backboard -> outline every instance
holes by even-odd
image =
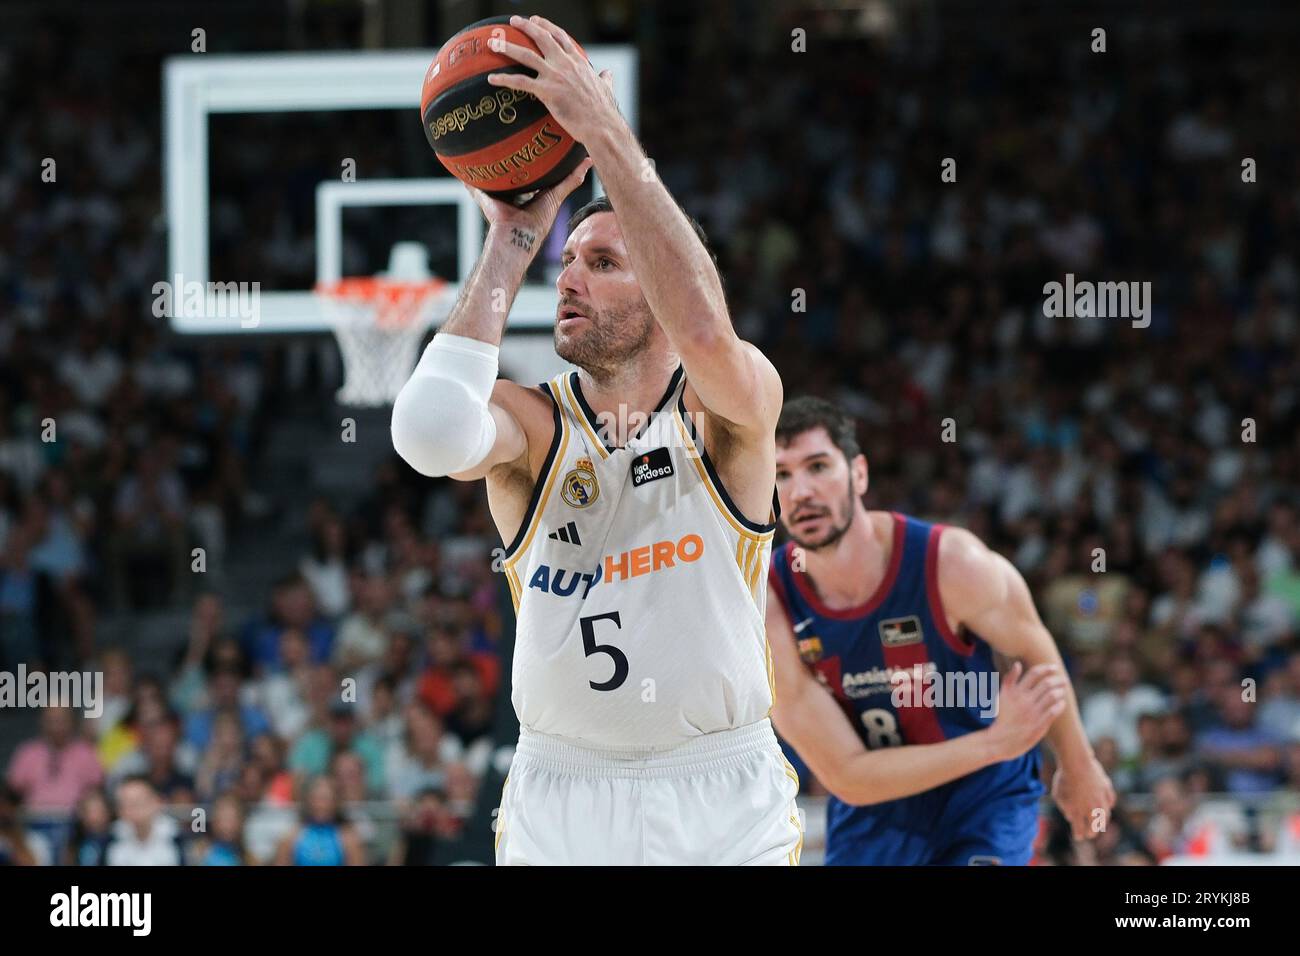
[[[310,276],[302,276],[300,287],[263,289],[257,281],[255,316],[229,306],[232,285],[254,276],[213,274],[210,240],[212,203],[220,201],[210,177],[212,150],[238,147],[211,136],[212,119],[223,114],[331,113],[345,111],[408,110],[411,129],[420,137],[419,99],[423,75],[437,53],[436,49],[394,52],[228,55],[197,54],[170,58],[164,66],[164,176],[168,239],[168,283],[174,284],[175,303],[169,310],[172,329],[185,334],[248,332],[318,332],[330,329]],[[321,176],[315,185],[315,224],[305,240],[313,242],[317,282],[339,278],[342,270],[347,210],[363,207],[444,207],[439,227],[453,250],[455,262],[440,272],[453,286],[445,302],[454,303],[460,280],[468,275],[481,250],[484,220],[465,188],[448,175],[426,145],[428,176],[368,179],[359,171],[354,181]],[[616,97],[631,127],[637,128],[636,93],[637,53],[633,47],[596,45],[586,49],[595,70],[612,70]],[[510,328],[547,327],[554,323],[555,286],[532,275],[520,290],[509,319]],[[184,295],[182,289],[202,290],[202,296]],[[595,195],[602,191],[592,176]]]

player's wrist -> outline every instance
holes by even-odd
[[[1064,754],[1058,750],[1056,754],[1058,768],[1072,777],[1090,772],[1096,763],[1094,753],[1090,747],[1083,750],[1072,751],[1068,754]]]
[[[581,141],[593,161],[597,175],[607,184],[617,178],[619,169],[626,166],[635,175],[639,176],[647,158],[639,142],[622,116],[618,114],[613,121],[595,125],[593,131]]]
[[[978,737],[978,752],[983,765],[990,765],[1012,759],[1016,754],[1012,752],[1010,744],[996,723],[970,735]]]
[[[1046,741],[1050,746],[1058,768],[1070,774],[1076,774],[1089,771],[1095,765],[1095,753],[1086,738],[1081,735],[1072,735],[1063,741],[1058,736],[1055,740],[1050,732]]]
[[[485,250],[500,258],[528,263],[536,256],[545,237],[543,231],[527,224],[511,223],[496,223],[490,224],[485,241]]]

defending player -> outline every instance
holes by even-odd
[[[778,729],[832,793],[828,811],[826,864],[1026,864],[1030,858],[1042,790],[1038,750],[1011,759],[963,750],[964,766],[952,766],[943,749],[976,736],[990,721],[987,690],[995,683],[994,651],[1017,662],[1000,684],[1016,680],[1021,668],[1061,664],[1060,654],[1034,608],[1027,586],[1013,566],[966,530],[934,525],[898,514],[866,511],[867,464],[856,443],[853,420],[827,401],[804,397],[787,402],[777,427],[777,484],[783,523],[792,539],[773,554],[766,622],[776,668],[777,705],[772,716]],[[1069,682],[1060,680],[1064,699],[1047,734],[1059,762],[1052,793],[1078,839],[1093,837],[1116,800],[1113,788],[1086,740]],[[872,759],[888,754],[893,761],[888,774],[862,772]]]
[[[498,48],[539,75],[493,74],[489,82],[536,94],[593,159],[608,195],[573,216],[557,283],[556,352],[580,369],[533,388],[497,379],[498,352],[508,308],[563,199],[583,180],[590,162],[522,209],[474,193],[490,225],[483,253],[449,317],[395,403],[391,430],[398,454],[424,475],[486,480],[491,512],[507,547],[503,561],[518,616],[512,696],[522,731],[497,821],[498,863],[635,863],[793,864],[803,839],[795,805],[797,781],[770,726],[771,668],[764,628],[765,576],[776,519],[774,430],[783,395],[771,362],[733,332],[719,276],[699,232],[657,178],[643,176],[650,164],[610,92],[564,32],[540,17],[511,22],[534,38],[541,56],[509,42]]]

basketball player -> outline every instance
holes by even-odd
[[[1048,664],[1059,670],[1061,657],[1034,607],[1028,588],[1014,567],[966,530],[930,524],[896,513],[867,511],[862,502],[868,483],[867,463],[857,444],[853,419],[825,400],[803,397],[787,402],[777,425],[777,482],[781,519],[791,539],[772,555],[766,615],[776,674],[777,704],[772,716],[779,731],[832,794],[828,809],[826,864],[1026,864],[1030,859],[1042,790],[1038,751],[983,761],[967,750],[961,767],[941,756],[955,742],[976,737],[992,718],[988,690],[995,682],[994,652],[1016,662],[1001,684]],[[1052,793],[1078,840],[1094,837],[1116,801],[1112,785],[1089,746],[1068,681],[1060,680],[1063,698],[1046,735],[1059,762]],[[854,773],[868,754],[893,758],[888,775]],[[908,790],[898,787],[897,774],[905,775]]]
[[[536,94],[590,155],[567,179],[519,208],[472,191],[489,224],[484,250],[449,317],[395,401],[391,430],[396,451],[419,473],[467,481],[486,479],[490,510],[506,547],[503,563],[518,617],[512,695],[522,732],[497,819],[497,862],[505,864],[796,864],[803,839],[795,803],[797,781],[770,726],[771,664],[764,631],[765,575],[776,521],[774,430],[783,395],[772,363],[734,332],[718,274],[699,227],[683,213],[651,168],[607,86],[563,32],[545,20],[514,18],[542,50],[540,56],[509,42],[500,48],[539,75],[492,74],[492,82]],[[564,198],[578,186],[593,162],[608,193],[571,217],[557,287],[555,350],[576,368],[534,388],[498,378],[498,350],[510,305]]]

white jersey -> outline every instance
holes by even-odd
[[[605,444],[597,417],[582,396],[577,372],[562,373],[540,387],[552,398],[555,434],[519,531],[503,560],[517,615],[511,698],[523,729],[603,748],[661,750],[681,745],[701,735],[752,725],[768,716],[774,700],[772,663],[764,626],[767,574],[778,506],[775,501],[768,525],[746,520],[723,489],[682,400],[686,377],[679,364],[658,407],[622,449]]]

